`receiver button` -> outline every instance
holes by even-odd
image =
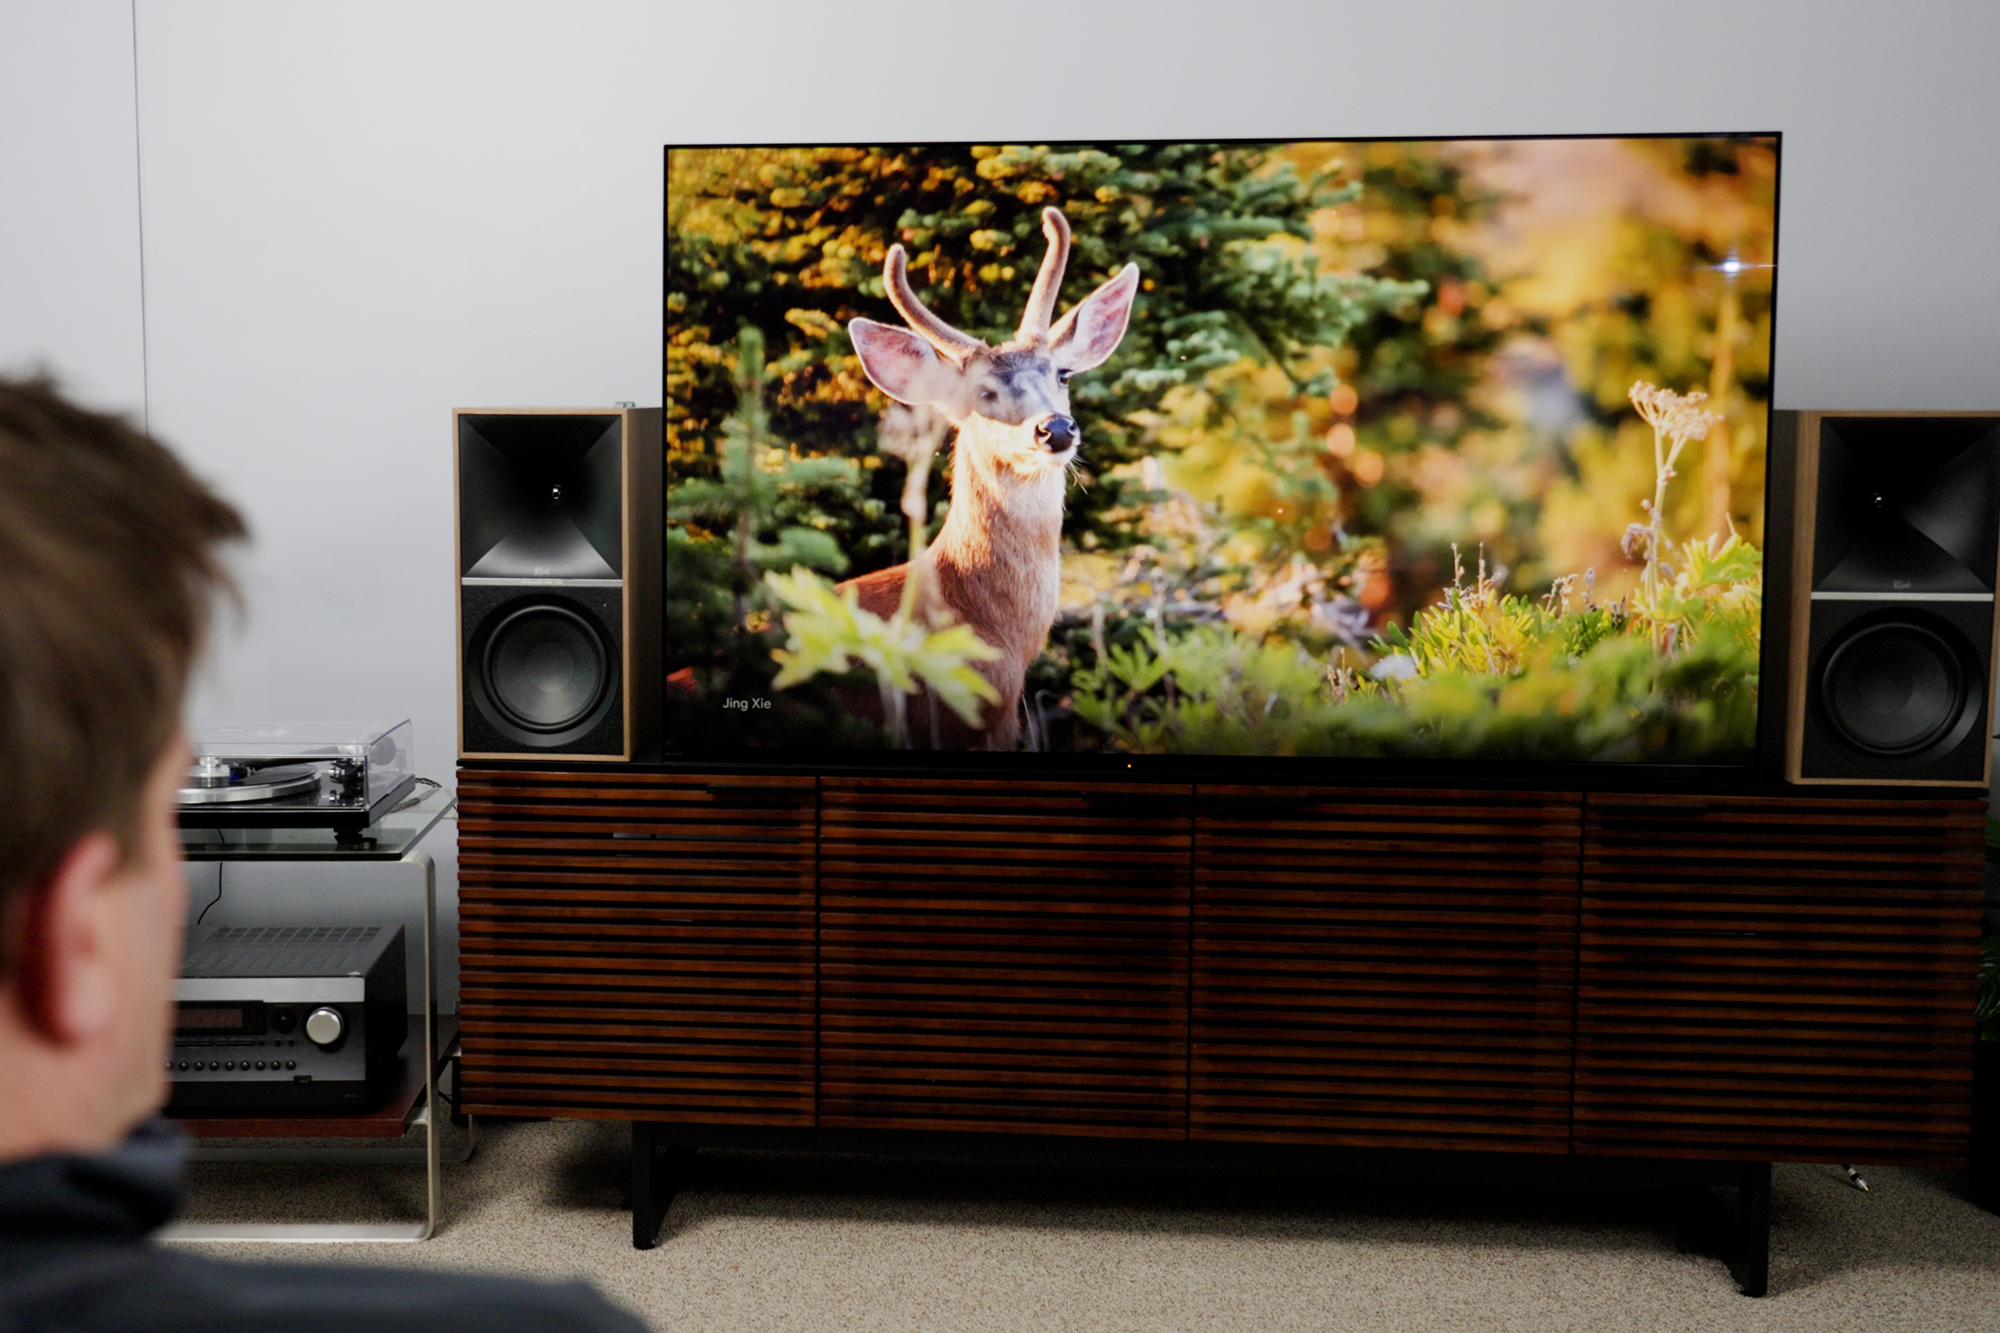
[[[331,1046],[339,1040],[344,1030],[344,1021],[339,1011],[330,1007],[323,1006],[314,1010],[306,1019],[304,1025],[305,1035],[316,1044],[323,1047]]]

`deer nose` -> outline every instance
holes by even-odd
[[[1036,440],[1051,452],[1062,452],[1075,445],[1078,438],[1077,426],[1072,418],[1062,415],[1050,415],[1036,424]]]

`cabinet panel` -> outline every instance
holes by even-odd
[[[1381,1146],[1556,1152],[1567,1151],[1581,797],[1571,794],[1358,789],[1311,792],[1295,788],[1203,785],[1197,790],[1190,1132],[1192,1137]]]
[[[1969,1100],[1972,992],[1983,847],[1984,802],[1839,800],[1814,797],[1590,797],[1587,806],[1579,970],[1575,1135],[1577,1151],[1791,1160],[1954,1162],[1964,1157]]]
[[[811,777],[719,778],[622,772],[535,772],[464,769],[460,775],[460,911],[462,1040],[469,1109],[484,1114],[563,1115],[664,1121],[810,1125],[814,1108],[814,907],[815,783]]]
[[[1191,827],[1188,786],[1128,785],[1092,790],[1062,783],[823,779],[820,857],[820,1124],[1178,1138],[1185,1134],[1188,883]]]

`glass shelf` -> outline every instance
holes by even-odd
[[[357,841],[340,842],[331,828],[231,829],[180,829],[184,857],[191,861],[254,860],[303,860],[400,861],[455,806],[456,797],[446,789],[429,789],[415,804],[389,814],[363,831]]]

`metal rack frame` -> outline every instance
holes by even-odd
[[[157,1239],[170,1242],[407,1243],[426,1241],[434,1234],[442,1214],[441,1166],[467,1161],[477,1147],[477,1119],[467,1115],[467,1143],[447,1154],[441,1150],[438,1117],[440,1072],[455,1050],[440,1051],[436,975],[436,868],[433,859],[417,845],[456,805],[455,797],[435,793],[431,798],[442,802],[394,861],[421,870],[424,896],[423,937],[422,1085],[404,1113],[403,1130],[423,1127],[423,1147],[195,1147],[190,1154],[191,1161],[380,1164],[424,1164],[426,1168],[426,1212],[423,1222],[371,1223],[174,1223],[155,1233]],[[260,849],[257,860],[287,860],[283,841],[273,838]],[[190,847],[190,859],[233,860],[222,848]],[[346,1117],[299,1116],[302,1125]],[[388,860],[359,853],[355,859]],[[295,859],[322,859],[317,853]],[[316,1137],[307,1128],[297,1136]],[[457,1048],[455,1031],[449,1046]]]

